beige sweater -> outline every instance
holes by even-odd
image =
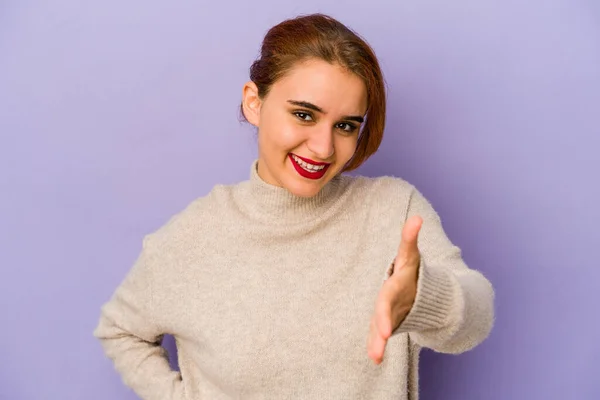
[[[485,340],[493,325],[494,292],[490,283],[481,273],[465,266],[459,249],[449,241],[431,204],[409,183],[396,177],[369,178],[340,175],[331,181],[313,198],[297,198],[284,189],[264,183],[256,172],[257,160],[252,164],[250,180],[234,185],[218,185],[207,195],[196,200],[155,232],[145,237],[139,258],[109,302],[102,307],[100,322],[94,333],[125,382],[144,400],[293,399],[342,399],[413,400],[418,398],[418,359],[421,346],[445,353],[462,353]],[[416,301],[411,311],[388,342],[382,363],[378,366],[367,357],[367,336],[375,302],[389,264],[396,254],[404,221],[416,213],[424,219],[418,243],[422,256]],[[180,372],[172,371],[160,343],[163,334],[172,334],[176,340]]]

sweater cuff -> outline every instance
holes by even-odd
[[[463,306],[456,303],[462,300],[456,296],[456,290],[457,286],[452,272],[444,268],[429,267],[421,260],[417,285],[416,298],[410,311],[395,331],[399,333],[404,332],[419,332],[443,327],[448,324],[451,312]]]

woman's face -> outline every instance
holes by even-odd
[[[359,132],[367,107],[367,90],[362,78],[338,66],[319,60],[310,60],[297,65],[278,81],[273,84],[268,94],[261,100],[258,96],[256,85],[250,81],[244,86],[243,101],[244,112],[249,122],[258,127],[259,155],[258,174],[267,183],[285,188],[293,194],[304,197],[315,196],[327,182],[339,173],[355,152]]]

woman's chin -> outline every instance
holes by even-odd
[[[307,198],[316,196],[319,193],[323,186],[323,182],[316,182],[300,181],[296,180],[293,182],[289,182],[289,184],[284,187],[292,194],[299,197],[303,197]]]

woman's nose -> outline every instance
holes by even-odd
[[[333,132],[330,130],[321,130],[312,134],[307,142],[307,146],[312,155],[320,160],[326,160],[330,158],[334,152],[333,137]]]

